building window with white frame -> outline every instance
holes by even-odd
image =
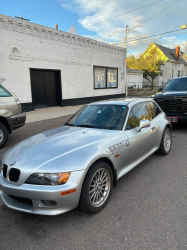
[[[172,79],[174,76],[174,70],[172,70]]]
[[[178,70],[178,77],[180,77],[180,70]]]
[[[160,76],[163,76],[163,70],[160,70]]]
[[[104,67],[94,66],[94,88],[96,89],[113,88],[117,88],[118,86],[118,69],[116,68],[112,68]]]
[[[183,69],[181,72],[181,76],[183,76]]]

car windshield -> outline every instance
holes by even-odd
[[[127,106],[123,105],[87,105],[89,106],[85,106],[76,113],[65,125],[81,127],[95,128],[99,129],[120,130],[123,128],[123,127],[127,112]]]
[[[174,79],[172,79],[170,80],[165,87],[164,86],[163,92],[174,91],[187,91],[187,77],[184,78]]]

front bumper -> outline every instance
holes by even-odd
[[[72,172],[67,183],[63,185],[55,186],[45,186],[37,185],[23,184],[19,186],[8,183],[9,182],[3,178],[5,177],[0,176],[0,190],[1,190],[0,194],[3,201],[6,206],[10,208],[24,212],[43,215],[55,215],[63,213],[73,209],[78,206],[82,185],[85,176],[86,170],[81,170],[79,171]],[[42,201],[45,200],[49,201],[54,201],[58,204],[55,206],[46,206]],[[75,189],[77,190],[72,193],[64,195],[60,193],[68,191]]]
[[[12,131],[18,128],[23,126],[25,123],[26,119],[26,115],[23,113],[21,113],[21,114],[13,116],[7,118],[8,124],[9,122],[10,130]]]

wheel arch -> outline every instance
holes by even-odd
[[[167,128],[168,127],[172,132],[172,125],[168,123],[165,128]]]
[[[0,116],[0,123],[2,123],[7,129],[10,134],[12,133],[10,132],[12,132],[8,122],[6,119],[6,118]]]
[[[107,163],[110,167],[112,171],[113,175],[113,187],[116,187],[117,183],[117,174],[113,164],[111,160],[106,157],[102,157],[100,158],[99,158],[92,163],[88,170],[89,170],[92,165],[99,161],[102,161]]]
[[[167,128],[171,129],[169,130],[172,131],[172,125],[169,123],[167,123],[164,128],[163,131],[159,145],[160,148],[160,144],[161,144],[164,133],[165,129]]]

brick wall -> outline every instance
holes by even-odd
[[[78,98],[108,95],[120,94],[124,93],[125,85],[125,74],[126,70],[125,65],[125,49],[112,46],[90,39],[50,28],[10,17],[0,14],[0,30],[1,34],[0,45],[0,78],[6,78],[5,85],[13,91],[20,99],[22,103],[32,102],[31,91],[30,72],[30,68],[47,69],[61,70],[62,99]],[[118,88],[114,89],[100,89],[94,90],[93,77],[93,65],[119,68],[118,69]]]

